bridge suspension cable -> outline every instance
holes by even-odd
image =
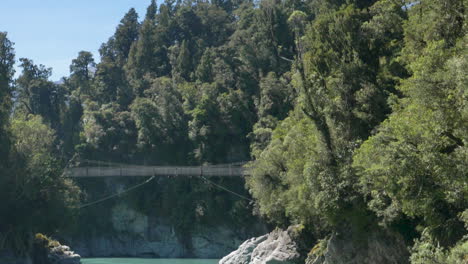
[[[153,180],[156,176],[152,176],[152,177],[143,182],[140,183],[122,191],[105,197],[99,199],[88,203],[83,204],[75,208],[80,209],[85,208],[94,205],[111,199],[129,192],[138,188],[148,183]],[[206,182],[216,187],[234,195],[242,199],[246,200],[250,202],[254,202],[255,201],[251,199],[234,191],[230,190],[227,188],[211,181],[205,177],[200,177]]]
[[[201,178],[210,184],[221,189],[230,193],[243,199],[247,200],[251,202],[253,202],[255,201],[247,197],[230,190],[207,179],[206,177],[202,176],[201,177]]]
[[[91,206],[92,205],[108,200],[121,195],[129,192],[148,183],[154,179],[155,177],[156,176],[152,176],[152,177],[143,182],[133,186],[123,191],[110,195],[94,201],[92,202],[86,203],[79,206],[76,208],[80,209]]]

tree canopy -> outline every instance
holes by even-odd
[[[413,248],[411,262],[422,263],[430,258],[454,263],[466,255],[468,176],[468,100],[466,16],[467,1],[341,0],[181,1],[166,0],[162,3],[151,2],[141,22],[134,8],[130,9],[117,26],[114,34],[100,47],[100,61],[89,52],[81,51],[71,63],[69,76],[60,83],[50,81],[51,69],[25,58],[20,59],[21,75],[14,81],[14,49],[5,32],[0,34],[0,186],[15,186],[0,193],[3,202],[0,211],[9,210],[16,198],[22,201],[21,213],[42,208],[60,208],[69,213],[79,199],[80,192],[72,182],[62,177],[59,169],[71,158],[93,159],[140,164],[169,164],[194,165],[249,161],[250,176],[246,177],[246,191],[240,181],[230,186],[256,199],[253,206],[213,193],[217,200],[208,202],[203,183],[192,181],[176,182],[163,192],[164,201],[186,212],[166,210],[185,232],[190,229],[189,221],[202,221],[194,208],[227,208],[236,218],[251,209],[275,225],[303,224],[312,237],[323,238],[334,230],[350,224],[363,231],[370,227],[386,229],[403,234]],[[169,198],[177,193],[179,187],[186,196],[177,204]],[[31,208],[26,204],[31,201],[41,201],[43,207]],[[8,218],[5,223],[15,225],[16,219]],[[135,200],[141,201],[144,194],[137,194]]]

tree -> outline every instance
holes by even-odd
[[[3,32],[0,32],[0,124],[5,125],[10,111],[11,103],[12,82],[15,71],[13,66],[15,56],[13,48],[13,43],[7,38],[7,34]]]
[[[192,71],[192,59],[191,54],[192,54],[189,48],[189,42],[185,40],[184,39],[178,51],[178,54],[176,62],[176,63],[177,64],[172,67],[173,71],[173,76],[179,76],[184,80],[190,81],[190,74]]]
[[[372,1],[357,5],[349,4],[337,5],[325,1],[313,21],[307,26],[307,15],[299,11],[293,12],[288,20],[291,27],[294,31],[296,55],[291,82],[298,91],[298,96],[294,114],[284,121],[279,123],[272,133],[272,140],[265,148],[265,144],[253,145],[257,159],[252,165],[253,173],[248,185],[254,197],[258,199],[261,212],[269,216],[272,221],[281,222],[305,223],[312,231],[329,230],[348,221],[354,226],[358,226],[371,220],[362,195],[354,186],[358,177],[351,167],[353,151],[388,114],[390,109],[386,104],[387,97],[395,88],[397,78],[404,77],[404,72],[396,70],[402,68],[396,61],[396,57],[403,47],[402,36],[402,26],[405,15],[394,1],[381,1],[373,5]],[[268,130],[256,126],[256,135],[269,137]],[[269,2],[264,11],[271,18],[276,13]],[[262,121],[271,126],[276,126],[270,117]],[[280,203],[284,203],[280,208],[273,208]],[[264,108],[268,112],[274,109]],[[307,150],[299,150],[301,146]],[[266,104],[268,98],[263,98]],[[268,188],[273,191],[265,192]]]
[[[32,60],[21,58],[20,61],[21,63],[22,73],[17,80],[17,106],[15,110],[18,113],[25,113],[42,116],[43,120],[55,129],[60,130],[60,114],[62,109],[64,109],[64,100],[65,92],[62,87],[48,80],[51,74],[51,69],[47,68],[43,65],[35,65]]]
[[[138,39],[138,36],[140,25],[138,21],[138,15],[133,7],[125,15],[120,22],[113,37],[110,41],[111,41],[112,45],[115,50],[116,56],[116,60],[119,66],[123,66],[127,60],[131,49],[132,44]]]
[[[13,43],[7,38],[7,34],[3,32],[0,32],[0,144],[5,147],[0,148],[0,170],[3,170],[3,166],[7,165],[2,162],[7,160],[7,156],[9,152],[9,140],[5,130],[10,116],[12,102],[11,102],[13,75],[14,77],[14,60],[15,56],[13,47]]]
[[[90,159],[98,159],[106,156],[110,160],[114,159],[123,162],[131,160],[136,150],[135,148],[137,136],[137,131],[135,126],[135,122],[132,117],[130,112],[121,110],[120,106],[115,103],[106,104],[101,106],[89,100],[85,102],[86,107],[84,111],[83,120],[83,130],[81,135],[83,144],[78,147],[78,154]]]
[[[138,96],[142,96],[145,89],[149,88],[149,82],[144,79],[146,75],[157,77],[167,75],[170,71],[170,66],[167,53],[166,36],[167,32],[165,27],[160,28],[156,23],[155,19],[148,18],[144,20],[139,33],[139,39],[132,47],[130,53],[128,62],[125,67],[128,79],[134,90],[134,94]]]
[[[54,132],[48,125],[44,124],[41,117],[36,115],[17,115],[11,122],[11,131],[13,148],[10,154],[8,172],[0,177],[0,196],[3,201],[0,206],[0,212],[15,212],[4,216],[0,221],[0,229],[6,236],[7,245],[20,254],[29,253],[28,243],[31,233],[42,232],[51,232],[64,225],[63,217],[72,217],[73,209],[79,202],[80,191],[69,178],[63,176],[60,164],[54,156],[55,139]],[[45,213],[48,217],[44,218]]]
[[[427,1],[410,10],[410,17],[405,29],[405,47],[401,60],[406,61],[411,76],[402,82],[398,89],[404,96],[394,102],[392,114],[379,128],[377,133],[368,139],[355,154],[354,165],[360,176],[360,184],[363,193],[369,196],[368,206],[381,217],[383,223],[390,224],[395,222],[404,215],[422,220],[418,221],[433,242],[445,247],[453,246],[466,231],[458,217],[466,208],[466,199],[468,192],[466,185],[467,157],[466,145],[468,130],[467,124],[466,97],[467,77],[463,72],[468,62],[466,43],[466,38],[461,28],[456,30],[457,24],[437,14],[434,8],[440,5],[440,1]],[[455,1],[444,12],[458,13],[464,8]],[[431,27],[420,27],[427,20]]]
[[[291,86],[290,81],[285,78],[278,78],[275,73],[271,72],[260,81],[260,98],[256,105],[257,115],[258,121],[254,126],[252,134],[249,136],[253,137],[251,147],[251,151],[254,157],[258,156],[265,148],[271,140],[271,135],[277,124],[288,116],[289,112],[293,107],[295,96],[294,88]]]
[[[151,4],[147,7],[147,11],[146,13],[145,20],[155,20],[157,12],[157,5],[155,0],[151,0]]]
[[[131,102],[133,98],[133,92],[127,80],[125,75],[125,71],[118,65],[111,61],[103,61],[97,65],[97,66],[93,82],[94,89],[96,90],[96,100],[103,104],[114,102],[116,102],[124,108],[128,106]]]
[[[152,163],[165,164],[182,164],[187,163],[188,155],[191,149],[188,137],[187,117],[182,106],[182,97],[170,79],[166,78],[160,78],[152,80],[151,88],[145,92],[145,98],[140,98],[134,101],[130,108],[138,130],[138,142],[141,154],[146,159],[151,158]]]
[[[80,89],[79,92],[85,95],[94,96],[91,85],[91,81],[94,74],[96,64],[91,53],[86,51],[80,51],[77,58],[72,60],[70,67],[70,77],[69,82],[72,90]]]

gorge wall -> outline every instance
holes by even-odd
[[[83,257],[151,257],[174,258],[186,257],[203,258],[221,258],[237,248],[244,240],[267,232],[265,225],[251,214],[250,203],[219,189],[214,188],[198,178],[176,178],[160,177],[137,189],[112,199],[91,205],[81,209],[81,213],[71,228],[57,236]],[[139,178],[119,178],[91,179],[78,180],[79,184],[86,193],[87,201],[91,202],[110,194],[119,193],[147,179]],[[227,187],[243,193],[243,179],[212,179]]]

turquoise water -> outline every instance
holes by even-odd
[[[129,258],[83,258],[81,260],[82,264],[217,264],[219,260],[213,259],[151,259]]]

